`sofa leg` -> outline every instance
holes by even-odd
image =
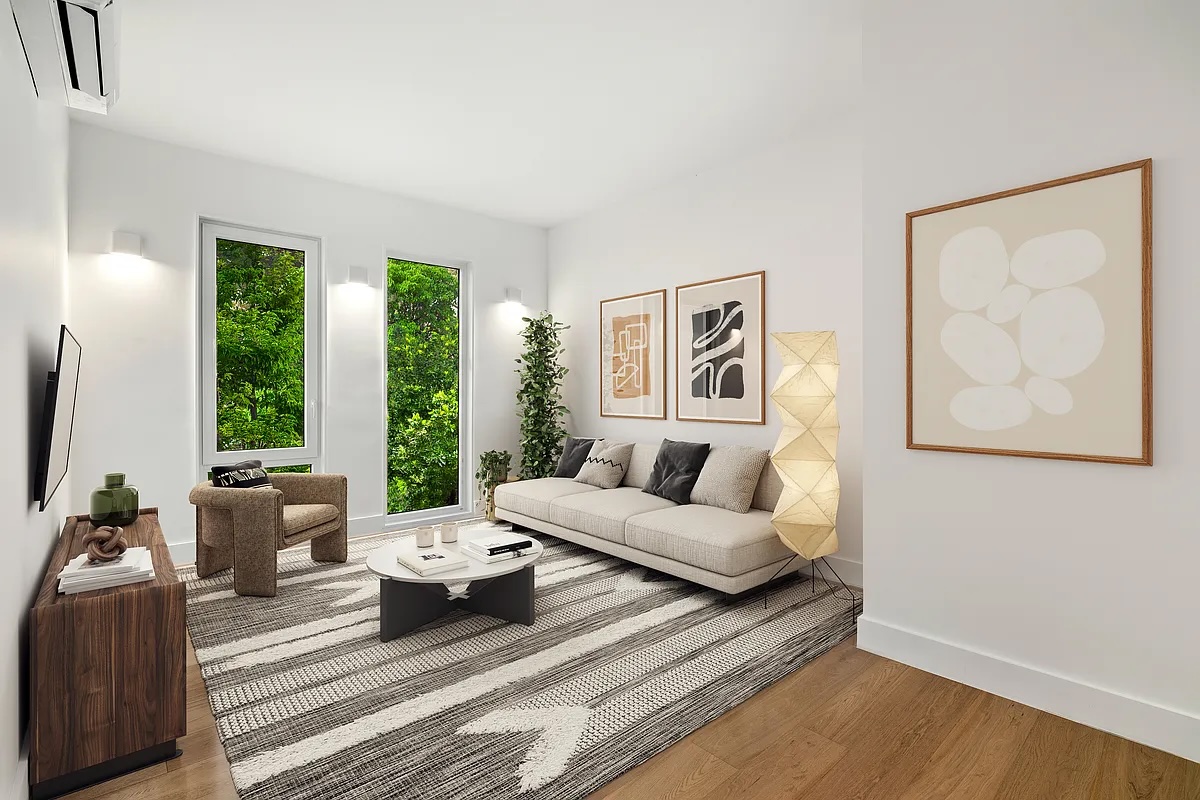
[[[261,535],[256,531],[247,531],[243,534],[240,529],[235,529],[233,558],[234,564],[234,588],[236,595],[247,596],[274,597],[277,593],[277,553],[274,539]]]
[[[315,562],[346,563],[348,552],[347,532],[344,528],[315,538],[311,541],[310,548],[311,559]]]

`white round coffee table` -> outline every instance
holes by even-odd
[[[420,552],[412,535],[377,548],[367,559],[367,569],[380,578],[380,639],[387,642],[459,608],[527,625],[534,623],[534,564],[543,552],[542,544],[535,539],[527,555],[488,564],[464,555],[468,563],[463,567],[429,576],[420,576],[396,561],[399,554]],[[455,553],[460,553],[460,546],[474,538],[490,538],[500,533],[494,527],[470,531],[459,531],[459,542],[437,545]]]

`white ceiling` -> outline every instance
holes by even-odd
[[[788,135],[824,109],[853,102],[860,84],[860,26],[857,0],[187,0],[123,0],[120,100],[109,118],[81,117],[119,130],[547,227]]]

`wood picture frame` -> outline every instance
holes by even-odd
[[[666,401],[666,288],[601,300],[599,304],[599,408],[601,417],[666,420],[667,416]]]
[[[906,218],[906,447],[910,449],[1150,466],[1153,462],[1152,301],[1152,159],[1145,159],[907,213]],[[942,353],[931,344],[934,327],[945,316],[938,338]],[[942,422],[951,417],[963,430]]]
[[[765,425],[766,393],[765,362],[765,271],[761,270],[675,286],[676,368],[675,372],[676,420],[738,424]],[[716,341],[728,329],[738,340]],[[709,326],[705,336],[700,336],[698,326]],[[688,391],[685,396],[681,385],[687,375]],[[716,352],[708,357],[706,351]]]

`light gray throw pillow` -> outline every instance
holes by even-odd
[[[594,443],[583,465],[573,480],[596,486],[603,489],[610,489],[618,487],[630,462],[634,444],[610,443],[600,440]]]
[[[691,494],[691,502],[722,508],[739,513],[747,513],[750,509],[758,481],[769,455],[766,450],[747,446],[712,446]]]

